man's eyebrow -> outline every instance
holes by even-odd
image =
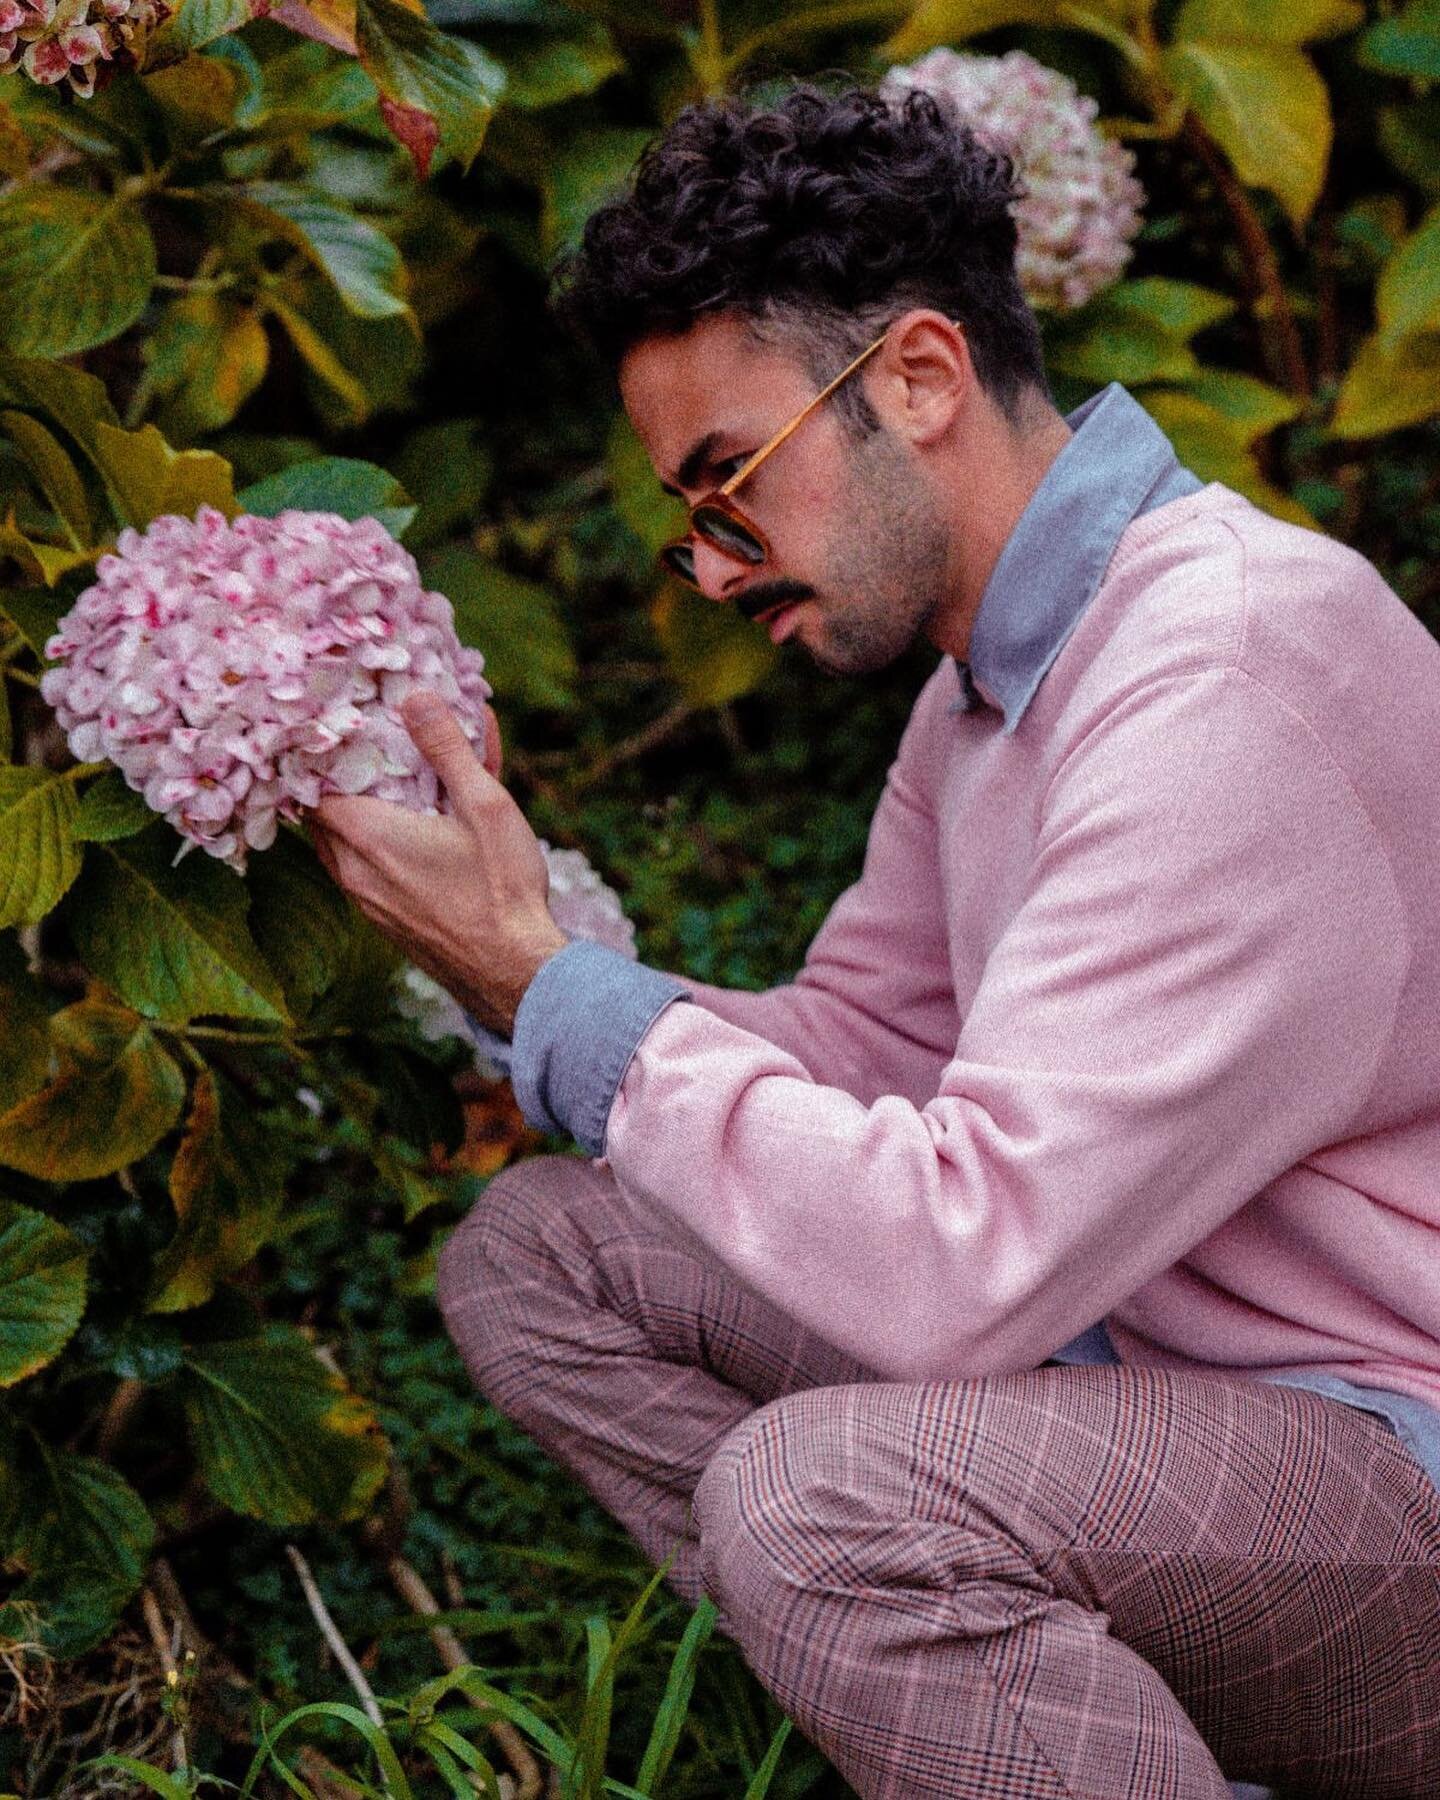
[[[661,483],[663,491],[678,498],[682,496],[681,489],[694,487],[701,472],[710,463],[715,450],[726,434],[717,428],[708,432],[690,448],[682,460],[677,475],[678,487],[666,482]]]

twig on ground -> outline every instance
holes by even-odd
[[[542,1800],[543,1780],[539,1765],[514,1725],[502,1718],[491,1721],[489,1728],[514,1770],[519,1784],[512,1788],[514,1800]],[[415,1612],[424,1616],[434,1615],[442,1610],[425,1581],[406,1559],[397,1554],[387,1558],[387,1572],[400,1597]],[[453,1671],[472,1662],[455,1632],[447,1626],[437,1625],[431,1629],[430,1636],[446,1668]],[[511,1785],[508,1778],[501,1776],[502,1796]],[[464,1607],[464,1595],[460,1593],[456,1606]]]
[[[248,1677],[198,1626],[168,1559],[159,1555],[152,1564],[150,1582],[157,1596],[178,1622],[186,1649],[194,1653],[203,1671],[241,1688],[249,1689],[253,1685]]]
[[[173,1638],[167,1634],[162,1613],[153,1591],[148,1585],[142,1592],[142,1610],[147,1628],[163,1668],[167,1689],[177,1703],[177,1709],[172,1715],[174,1726],[172,1749],[174,1771],[178,1773],[189,1767],[183,1717],[178,1705],[180,1676],[176,1658],[181,1632],[180,1620],[176,1619]]]
[[[120,1381],[106,1405],[98,1426],[95,1444],[95,1454],[103,1461],[110,1461],[145,1390],[144,1383],[134,1378],[127,1378]]]
[[[312,1613],[327,1643],[361,1702],[362,1710],[377,1728],[384,1729],[383,1715],[367,1679],[336,1626],[320,1593],[307,1561],[293,1544],[286,1544],[285,1549],[299,1580]]]

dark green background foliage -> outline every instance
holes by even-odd
[[[647,1575],[619,1529],[471,1392],[433,1306],[436,1247],[505,1157],[535,1149],[495,1092],[471,1091],[468,1127],[453,1089],[463,1050],[424,1044],[386,1002],[395,960],[288,833],[242,883],[201,856],[170,867],[175,840],[108,771],[73,765],[37,691],[46,638],[120,528],[209,502],[230,513],[299,505],[381,516],[455,605],[461,635],[484,650],[508,747],[508,780],[541,836],[582,849],[624,896],[647,961],[740,987],[784,980],[862,856],[868,816],[930,652],[862,682],[834,681],[721,609],[658,582],[652,554],[676,524],[604,375],[561,338],[542,307],[547,266],[656,130],[688,100],[745,81],[839,68],[868,79],[938,43],[1024,49],[1071,75],[1136,151],[1149,205],[1128,278],[1073,313],[1042,319],[1056,396],[1067,406],[1119,378],[1147,404],[1193,469],[1365,552],[1433,630],[1440,612],[1440,7],[1336,0],[831,0],[776,8],[772,0],[434,0],[294,0],[279,24],[236,0],[185,0],[147,55],[84,103],[14,78],[0,96],[0,1078],[0,1785],[30,1794],[134,1784],[133,1771],[73,1771],[87,1754],[140,1748],[173,1771],[177,1722],[191,1767],[242,1777],[261,1723],[313,1700],[348,1700],[282,1550],[297,1541],[379,1693],[410,1698],[389,1727],[416,1793],[452,1791],[421,1687],[438,1665],[392,1585],[395,1555],[465,1598],[467,1647],[582,1791],[638,1780],[655,1716],[685,1720],[658,1793],[757,1796],[778,1713],[719,1641],[699,1653],[697,1689],[660,1699],[689,1611],[656,1593],[607,1673],[602,1615],[628,1609]],[[139,1598],[151,1581],[173,1614],[174,1578],[210,1646],[172,1694],[118,1714],[105,1691],[155,1661]],[[329,1712],[295,1721],[281,1752],[308,1738],[374,1788],[380,1766],[353,1722]],[[792,1739],[770,1793],[843,1792],[820,1758]],[[474,1685],[441,1710],[495,1757]]]

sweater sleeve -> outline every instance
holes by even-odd
[[[674,1211],[749,1285],[881,1374],[908,1380],[1028,1369],[1182,1256],[1297,1160],[1349,1132],[1387,1045],[1408,958],[1405,916],[1375,831],[1344,774],[1303,720],[1243,672],[1229,667],[1166,677],[1124,694],[1066,750],[1043,801],[1040,840],[1023,895],[989,956],[978,992],[931,1098],[860,1098],[817,1080],[799,1057],[696,1005],[664,1009],[638,1045],[609,1114],[605,1150],[618,1181]]]

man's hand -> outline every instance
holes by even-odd
[[[435,694],[417,689],[400,708],[408,731],[443,785],[452,811],[443,815],[420,814],[367,797],[328,796],[308,815],[311,835],[323,864],[363,911],[416,964],[437,979],[483,1024],[510,1037],[519,1000],[540,965],[569,941],[548,914],[548,873],[539,844],[517,806],[489,769],[499,769],[499,733],[488,716],[485,761],[478,759],[453,714]]]

